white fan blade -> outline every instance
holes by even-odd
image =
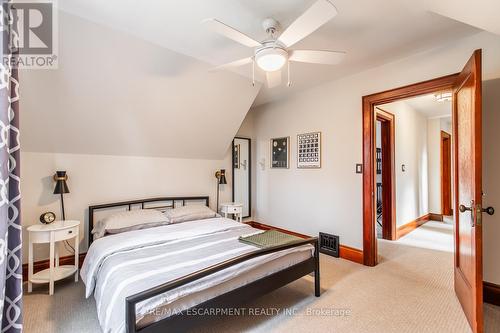
[[[334,65],[340,63],[345,57],[346,53],[344,52],[331,51],[309,50],[294,50],[290,52],[289,60],[291,61],[311,63],[322,64]]]
[[[278,71],[266,72],[266,75],[268,88],[273,88],[280,85],[282,80],[282,74],[280,70],[276,70]]]
[[[248,57],[248,58],[241,59],[215,67],[209,70],[210,72],[228,69],[235,67],[238,67],[244,65],[253,61],[253,59],[252,57]]]
[[[212,30],[232,40],[249,47],[257,47],[262,46],[262,44],[248,36],[237,30],[213,18],[209,18],[202,21],[202,25],[203,24]]]
[[[281,35],[278,39],[280,41],[287,47],[289,47],[301,40],[316,30],[338,14],[337,10],[331,2],[327,0],[318,0],[305,12],[290,25]]]

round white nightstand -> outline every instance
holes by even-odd
[[[78,279],[79,235],[79,228],[80,222],[73,220],[68,220],[64,221],[56,221],[50,224],[38,224],[27,227],[29,234],[29,251],[28,274],[28,292],[32,292],[32,283],[49,283],[49,295],[53,295],[54,291],[54,281],[62,279],[75,274],[75,283]],[[33,274],[33,243],[49,243],[50,249],[49,268]],[[75,265],[67,265],[59,266],[59,252],[57,242],[71,239],[74,238],[75,260]]]
[[[227,218],[228,213],[229,214],[233,214],[237,221],[242,222],[242,215],[243,205],[244,204],[231,202],[232,203],[222,203],[221,206],[221,212],[225,215],[223,216]]]

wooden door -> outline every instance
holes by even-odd
[[[451,136],[448,132],[441,131],[441,193],[442,215],[447,216],[453,215],[452,204],[452,199],[451,192],[452,194],[451,177],[451,163],[452,165],[451,156],[451,148],[452,150],[451,141]]]
[[[376,120],[381,122],[381,133],[382,165],[382,234],[382,238],[388,240],[396,240],[396,218],[395,171],[395,115],[377,107],[376,110]]]
[[[455,209],[456,213],[455,224],[455,265],[454,269],[455,291],[473,331],[474,332],[483,332],[482,288],[482,134],[481,85],[481,50],[476,50],[460,74],[453,89],[453,109],[455,146],[454,144],[455,160]]]

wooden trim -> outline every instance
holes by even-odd
[[[395,115],[378,107],[375,109],[376,115],[376,120],[381,121],[382,168],[382,201],[383,205],[382,210],[383,217],[382,218],[382,233],[383,239],[392,240],[396,240],[397,235],[396,228],[396,190],[395,181],[396,177],[395,170]]]
[[[452,180],[451,171],[452,158],[451,149],[452,151],[451,135],[444,131],[440,131],[440,174],[441,196],[441,207],[442,215],[448,216],[452,215],[452,191],[451,184]],[[445,152],[444,140],[448,140],[448,147]],[[444,163],[446,159],[447,163]]]
[[[34,273],[49,268],[49,259],[45,259],[35,262],[34,263]],[[66,256],[60,257],[59,262],[60,265],[74,265],[74,255],[68,255],[70,256]],[[23,281],[27,281],[28,279],[28,263],[26,263],[22,265],[22,271]],[[82,265],[86,255],[86,253],[80,253],[79,256],[79,267],[80,269]]]
[[[363,123],[362,127],[363,145],[363,219],[363,251],[364,257],[363,261],[365,265],[374,266],[377,264],[377,241],[375,231],[375,211],[376,209],[374,197],[375,189],[375,148],[375,106],[421,95],[438,92],[444,90],[451,90],[459,74],[450,75],[390,90],[362,97],[362,119]]]
[[[363,251],[358,249],[343,245],[339,245],[340,258],[347,260],[352,261],[356,263],[363,264]],[[258,222],[254,221],[247,221],[249,222],[244,222],[252,227],[263,230],[275,230],[292,235],[297,237],[304,238],[310,238],[311,236],[306,235],[295,232],[277,227],[272,226]]]
[[[359,264],[363,264],[363,251],[358,249],[354,248],[344,245],[340,245],[339,249],[340,253],[340,258],[354,262]]]
[[[483,292],[484,302],[495,305],[500,306],[500,285],[498,285],[488,282],[484,281],[483,284]]]
[[[429,213],[430,220],[435,221],[440,221],[440,222],[444,221],[444,218],[443,214]]]
[[[435,221],[442,222],[444,219],[443,214],[429,213],[425,215],[420,217],[415,220],[408,223],[399,227],[398,228],[398,239],[419,227],[429,221]]]
[[[439,214],[434,214],[430,213],[425,215],[424,215],[410,222],[400,226],[397,229],[397,239],[398,239],[404,236],[413,231],[427,222],[433,220],[431,217],[435,217]]]

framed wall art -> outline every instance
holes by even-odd
[[[290,137],[283,137],[281,138],[275,138],[271,139],[271,168],[289,168],[289,164],[290,142]]]
[[[315,132],[311,133],[299,134],[297,136],[297,168],[321,168],[321,132]]]

